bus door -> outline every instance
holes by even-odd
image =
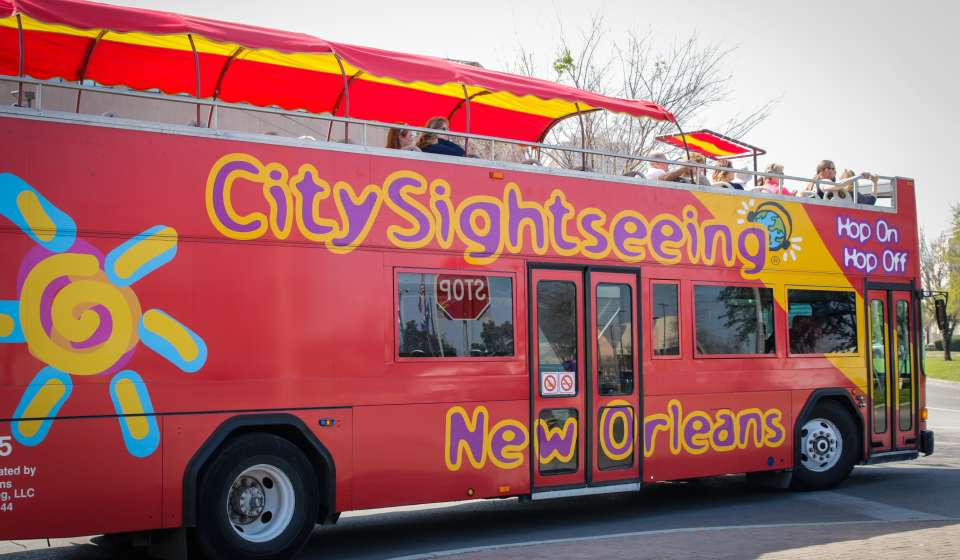
[[[914,305],[911,290],[883,290],[871,289],[867,292],[868,324],[870,356],[871,434],[871,453],[917,448],[916,391],[917,384],[915,340],[916,336]]]
[[[534,492],[562,488],[575,495],[577,488],[610,485],[611,492],[617,482],[639,483],[639,464],[637,426],[639,396],[637,339],[637,274],[594,269],[583,270],[533,268],[530,273],[531,321],[531,348],[533,457],[531,461]]]

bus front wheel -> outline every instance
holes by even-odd
[[[285,439],[271,434],[256,433],[242,436],[229,442],[205,470],[200,480],[196,534],[198,543],[209,558],[271,560],[291,557],[299,551],[306,542],[315,526],[319,500],[318,480],[310,462],[297,447]]]
[[[794,486],[802,489],[813,490],[827,489],[837,485],[848,477],[857,459],[859,440],[856,424],[848,411],[841,405],[833,401],[821,401],[814,407],[809,417],[799,428],[795,437],[798,461],[793,474]]]

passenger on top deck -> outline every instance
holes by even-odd
[[[661,151],[653,151],[648,156],[649,158],[656,161],[650,161],[648,170],[644,175],[645,179],[658,180],[667,180],[662,178],[662,177],[669,172],[669,166],[666,155]]]
[[[825,198],[825,194],[851,190],[859,178],[874,179],[869,173],[863,173],[854,176],[848,177],[838,181],[836,174],[836,167],[833,161],[829,160],[822,160],[817,166],[814,181],[807,184],[804,189],[798,191],[797,196],[810,197]]]
[[[793,190],[788,188],[783,185],[782,175],[784,174],[784,165],[777,163],[770,163],[765,170],[766,173],[780,175],[780,177],[774,176],[768,177],[758,176],[756,180],[758,186],[754,191],[772,194],[777,194],[791,196],[798,194]]]
[[[466,156],[465,150],[453,142],[439,137],[438,135],[430,133],[423,133],[420,137],[417,145],[422,152],[456,156]],[[443,131],[449,131],[449,123],[447,119],[442,117],[433,117],[426,123],[425,128],[435,129]]]
[[[386,141],[386,148],[395,149],[417,151],[421,151],[416,144],[416,132],[403,128],[389,128]],[[402,125],[406,125],[406,123],[396,123]]]
[[[858,193],[856,203],[870,205],[874,205],[876,201],[878,177],[866,172],[857,177],[852,169],[845,169],[840,177],[841,181],[852,179],[852,181],[839,189],[827,193],[825,197],[839,202],[853,204],[854,202],[854,192],[858,187],[857,179],[863,177],[871,180],[873,185],[872,194],[862,194]]]
[[[738,190],[743,190],[743,184],[739,182],[732,170],[732,163],[728,160],[720,160],[715,163],[715,166],[725,168],[725,170],[712,170],[711,177],[712,186],[724,188],[730,188]]]
[[[706,175],[706,169],[681,164],[682,175],[677,178],[676,181],[683,182],[705,186],[712,186]],[[691,154],[683,160],[704,165],[706,164],[706,158],[702,155],[698,153],[691,153]]]

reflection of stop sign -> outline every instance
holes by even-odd
[[[488,282],[486,276],[451,275],[441,274],[437,276],[436,285],[437,302],[441,309],[452,319],[460,319],[473,320],[478,318],[490,304]]]

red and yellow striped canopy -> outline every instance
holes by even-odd
[[[373,120],[423,125],[431,116],[450,116],[452,130],[465,131],[467,126],[464,98],[470,97],[469,132],[528,141],[540,141],[556,121],[578,113],[602,109],[661,120],[675,120],[668,111],[649,101],[617,99],[542,80],[483,69],[434,57],[407,54],[331,42],[305,35],[156,11],[104,5],[80,0],[0,0],[0,75],[24,75],[39,79],[61,78],[72,81],[86,79],[105,85],[121,85],[140,90],[157,89],[169,94],[187,94],[202,97]]]
[[[682,134],[658,136],[656,140],[684,149],[688,148],[693,151],[712,159],[730,159],[753,155],[762,155],[766,153],[764,150],[709,130],[704,129],[698,131]]]

